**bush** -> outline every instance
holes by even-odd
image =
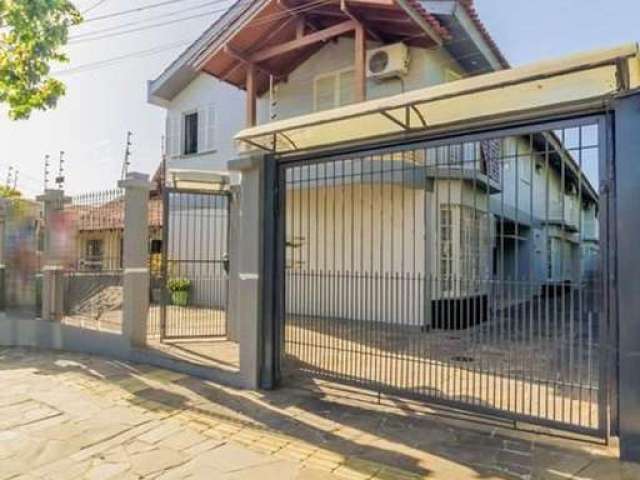
[[[186,291],[190,290],[191,286],[191,281],[186,278],[173,278],[169,280],[167,286],[170,291],[175,292]]]

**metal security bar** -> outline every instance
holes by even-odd
[[[604,435],[608,427],[606,380],[607,317],[603,313],[604,225],[599,188],[604,156],[603,127],[599,118],[393,147],[356,154],[281,162],[280,172],[284,218],[284,336],[283,377],[289,382],[306,375],[359,384],[383,392],[413,396],[467,409],[589,434]]]
[[[122,316],[123,286],[122,277],[124,221],[125,212],[124,191],[120,189],[113,189],[74,196],[69,203],[60,208],[59,214],[55,216],[55,225],[50,226],[53,238],[57,238],[61,245],[66,246],[62,261],[65,268],[65,316],[63,321],[67,324],[95,330],[121,332],[122,328]]]
[[[226,314],[228,283],[226,254],[228,246],[229,197],[225,191],[203,191],[166,188],[164,192],[164,221],[162,259],[160,269],[161,275],[152,281],[152,285],[161,285],[163,291],[160,297],[160,337],[166,339],[226,336]]]

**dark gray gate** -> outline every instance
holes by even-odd
[[[599,189],[607,161],[605,122],[597,116],[578,120],[397,146],[355,153],[280,160],[283,263],[280,274],[284,279],[281,313],[283,329],[282,375],[285,382],[311,377],[353,383],[391,394],[410,396],[488,414],[605,437],[609,423],[607,378],[609,330],[604,275],[607,271],[607,200]]]
[[[164,288],[160,309],[160,336],[164,339],[214,337],[226,336],[226,312],[228,292],[227,260],[229,207],[229,194],[223,191],[182,190],[167,187],[164,192],[162,259],[160,280]]]

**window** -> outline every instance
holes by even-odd
[[[440,223],[439,260],[442,291],[446,294],[463,294],[470,295],[478,292],[480,288],[479,280],[488,275],[490,266],[489,261],[490,244],[488,218],[486,213],[469,206],[449,205],[442,205],[440,209]],[[460,282],[456,288],[454,278],[459,278]]]
[[[317,111],[329,109],[350,104],[354,102],[354,70],[351,68],[328,74],[324,74],[315,78],[314,85],[314,109]]]
[[[441,206],[440,225],[440,265],[441,285],[444,292],[449,294],[453,289],[453,281],[452,277],[453,273],[453,214],[450,206]]]
[[[103,255],[103,239],[91,239],[87,241],[86,248],[86,256],[89,261],[96,260],[101,260]]]
[[[186,114],[184,116],[184,154],[186,155],[198,153],[198,112]]]
[[[150,245],[150,253],[153,254],[158,254],[162,253],[162,240],[158,239],[152,239]]]

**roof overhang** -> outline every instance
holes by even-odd
[[[240,88],[246,88],[248,65],[255,65],[259,74],[257,81],[257,94],[265,93],[271,78],[282,80],[322,47],[327,42],[339,36],[353,36],[356,24],[362,24],[370,39],[389,43],[404,42],[411,45],[430,47],[440,45],[449,34],[418,0],[330,0],[324,1],[294,0],[263,0],[256,3],[256,7],[233,22],[232,28],[229,28],[202,50],[192,63],[193,67]]]
[[[451,40],[444,43],[444,46],[470,76],[509,68],[510,65],[485,28],[471,3],[463,2],[456,0],[419,0],[425,9],[434,15],[441,24],[450,32]]]
[[[571,111],[588,106],[603,106],[611,97],[626,91],[640,88],[640,62],[637,44],[628,44],[616,48],[575,55],[488,74],[375,100],[292,118],[242,130],[235,137],[241,149],[254,151],[258,149],[278,153],[286,153],[331,147],[342,144],[352,144],[395,136],[443,130],[480,121],[486,125],[506,117],[539,115],[541,111]]]

